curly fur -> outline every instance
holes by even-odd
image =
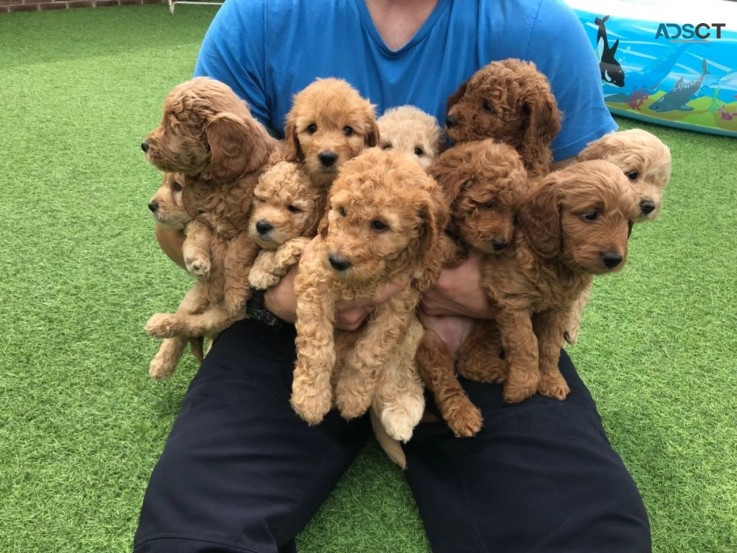
[[[515,242],[509,252],[484,267],[483,278],[501,338],[508,370],[504,383],[504,399],[509,402],[518,402],[536,393],[563,400],[570,391],[557,366],[566,322],[579,295],[589,287],[594,275],[612,273],[622,269],[627,257],[627,242],[633,222],[639,212],[639,203],[627,179],[618,167],[606,161],[593,160],[578,163],[555,172],[544,178],[523,201],[518,214],[519,231],[515,235]],[[466,363],[466,369],[479,374],[484,368]],[[473,345],[465,345],[467,352],[475,350]]]
[[[436,118],[414,106],[405,105],[399,107],[388,109],[377,121],[380,137],[380,148],[385,149],[391,149],[401,152],[418,162],[423,169],[427,170],[441,152],[445,138]]]
[[[345,164],[330,191],[327,214],[320,226],[318,243],[313,254],[301,263],[295,286],[297,297],[297,352],[291,402],[298,414],[310,424],[318,424],[334,403],[347,419],[364,413],[374,401],[380,401],[378,416],[397,439],[407,439],[422,413],[422,387],[412,383],[413,359],[416,347],[415,312],[422,292],[435,282],[443,265],[435,250],[448,220],[447,206],[437,185],[417,164],[399,153],[371,147]],[[339,300],[369,301],[383,284],[409,280],[405,288],[386,302],[376,306],[362,328],[354,333],[334,333],[334,304]],[[400,372],[411,393],[397,395],[398,386],[381,386],[396,376],[390,371]]]
[[[515,59],[508,59],[492,62],[475,73],[447,99],[446,112],[446,133],[454,144],[487,138],[492,138],[513,146],[520,154],[531,178],[536,178],[549,173],[552,163],[552,153],[550,144],[559,131],[561,116],[547,79],[536,67],[534,63]]]
[[[287,161],[300,162],[311,179],[318,185],[328,185],[334,181],[341,166],[365,148],[378,145],[379,133],[376,123],[375,107],[344,80],[335,78],[325,78],[316,80],[294,96],[292,106],[287,116],[285,131],[285,157]]]
[[[316,235],[319,219],[324,213],[328,190],[326,186],[315,185],[303,170],[301,164],[285,161],[276,164],[261,175],[254,192],[254,200],[248,227],[250,239],[261,248],[257,258],[249,274],[249,282],[252,288],[266,289],[277,284],[290,268],[297,263],[307,243]]]
[[[451,208],[451,219],[447,230],[463,251],[448,263],[452,264],[472,250],[485,254],[484,264],[495,264],[497,259],[515,240],[516,218],[522,199],[528,190],[528,178],[520,157],[511,146],[488,139],[460,144],[444,152],[430,169],[430,173],[439,183]],[[468,398],[457,379],[453,358],[437,335],[429,330],[424,336],[417,354],[417,361],[425,384],[431,391],[442,416],[456,435],[467,437],[478,433],[483,423],[481,413]]]
[[[248,107],[227,85],[206,77],[198,77],[178,85],[166,96],[161,125],[151,132],[142,146],[149,161],[163,170],[184,174],[182,202],[192,220],[186,227],[187,237],[183,251],[186,267],[199,279],[183,299],[175,314],[156,314],[149,319],[145,329],[152,335],[161,338],[173,338],[177,336],[198,337],[215,334],[243,316],[243,306],[249,294],[247,276],[259,248],[249,239],[247,231],[248,216],[257,179],[264,170],[281,156],[280,145],[250,113]],[[199,244],[198,253],[207,252],[208,256],[191,256],[191,243]],[[161,370],[156,376],[168,376]]]

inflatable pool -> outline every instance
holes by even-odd
[[[565,0],[575,11],[587,32],[599,63],[606,104],[613,114],[649,122],[714,134],[737,137],[737,2],[725,0],[702,0],[698,2],[678,3],[666,0]]]

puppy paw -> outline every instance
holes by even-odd
[[[480,410],[476,406],[470,404],[462,406],[451,414],[446,421],[448,425],[457,437],[471,437],[475,435],[481,430],[483,423],[483,417]]]
[[[272,274],[266,271],[261,271],[255,267],[251,269],[249,276],[249,284],[254,289],[265,290],[274,286],[280,281],[280,276]]]
[[[184,258],[185,266],[188,272],[200,280],[206,281],[205,280],[209,279],[211,268],[210,260],[205,256],[198,255],[193,257],[185,256]]]
[[[291,405],[297,414],[310,425],[318,425],[329,411],[332,405],[330,394],[319,393],[317,394],[311,394],[310,397],[301,397],[293,394],[291,400]]]
[[[348,420],[362,416],[368,409],[371,403],[371,397],[358,397],[352,394],[352,397],[348,398],[341,396],[336,397],[336,406],[340,412],[342,417]]]
[[[151,362],[149,368],[149,376],[152,378],[157,380],[167,378],[174,372],[175,367],[170,361],[154,358]]]
[[[178,319],[175,314],[165,314],[159,313],[151,316],[145,326],[145,331],[150,335],[157,338],[168,338],[173,337],[179,333],[176,330]]]
[[[561,373],[555,373],[553,374],[543,374],[538,385],[538,392],[543,395],[558,400],[564,400],[570,392],[570,389]]]
[[[526,373],[522,373],[514,375],[510,373],[503,387],[503,399],[509,403],[518,403],[534,395],[537,391],[540,378],[537,372],[534,376]]]

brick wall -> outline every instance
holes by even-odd
[[[64,9],[82,7],[88,8],[93,7],[102,7],[126,5],[136,5],[160,3],[166,3],[168,0],[0,0],[0,14],[12,12],[27,11],[33,11],[57,9]]]

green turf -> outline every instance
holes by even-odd
[[[0,238],[0,551],[10,553],[127,552],[145,486],[196,365],[188,358],[169,382],[151,382],[145,371],[158,345],[142,331],[149,314],[173,308],[191,282],[158,251],[146,203],[158,184],[158,173],[145,162],[138,143],[159,121],[162,98],[171,87],[190,76],[200,41],[215,8],[181,5],[172,17],[164,5],[0,15]],[[737,259],[737,165],[735,140],[658,127],[647,127],[672,147],[675,168],[660,221],[634,228],[629,264],[621,274],[597,281],[573,358],[596,399],[611,440],[634,475],[650,513],[656,553],[725,553],[737,551],[737,288],[733,280]],[[354,465],[319,514],[298,538],[300,550],[307,553],[377,552],[425,553],[428,549],[414,503],[402,476],[372,444]]]

